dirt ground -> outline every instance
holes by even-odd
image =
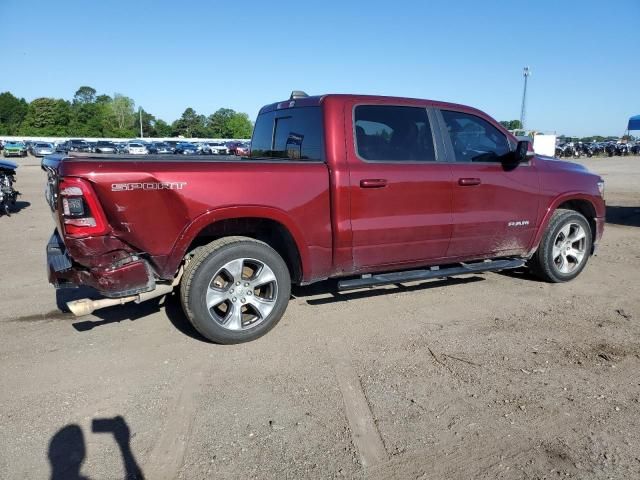
[[[477,479],[640,478],[640,157],[590,159],[582,162],[605,178],[609,220],[600,250],[577,280],[563,285],[544,284],[519,273],[474,275],[454,280],[417,283],[338,294],[332,282],[297,289],[284,318],[271,333],[257,341],[235,347],[207,344],[188,325],[174,296],[160,302],[109,309],[79,320],[57,311],[57,303],[70,298],[69,291],[59,298],[46,281],[44,250],[53,225],[43,198],[45,176],[35,159],[21,160],[17,186],[23,193],[18,214],[0,218],[0,478],[71,478],[116,479],[142,472],[147,479],[273,478]]]

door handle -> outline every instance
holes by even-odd
[[[457,183],[461,186],[473,186],[480,185],[482,181],[478,178],[460,178]]]
[[[362,179],[360,182],[360,187],[363,188],[382,188],[387,186],[387,180],[385,179]]]

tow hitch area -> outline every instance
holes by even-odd
[[[463,263],[458,266],[444,268],[434,267],[427,269],[414,270],[371,275],[364,275],[360,278],[344,280],[338,282],[338,289],[344,291],[357,289],[365,287],[377,286],[402,282],[416,281],[449,277],[473,273],[490,272],[518,268],[524,266],[526,260],[520,259],[501,259],[497,260],[488,260],[472,263]]]

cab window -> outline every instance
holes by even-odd
[[[506,136],[495,127],[485,120],[474,115],[455,111],[442,110],[441,112],[451,140],[456,162],[502,162],[505,155],[510,154],[510,146]]]
[[[365,161],[394,162],[420,161],[427,162],[436,160],[431,128],[425,108],[387,105],[360,105],[355,107],[354,114],[355,142],[358,156]]]
[[[250,158],[275,158],[297,160],[324,160],[322,113],[319,107],[299,107],[268,112],[259,115],[255,125],[252,137]]]

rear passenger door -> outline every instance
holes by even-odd
[[[433,134],[433,113],[423,106],[376,104],[358,104],[354,102],[347,113],[347,147],[350,181],[350,192],[354,266],[356,270],[365,270],[377,267],[400,265],[415,265],[429,263],[445,256],[451,234],[451,172],[449,163],[439,161],[442,148],[439,137]]]
[[[521,255],[527,251],[535,233],[538,220],[539,198],[539,174],[533,162],[510,166],[505,160],[516,144],[487,119],[473,113],[451,109],[442,109],[437,113],[453,175],[453,229],[447,257],[464,258],[482,256]]]

